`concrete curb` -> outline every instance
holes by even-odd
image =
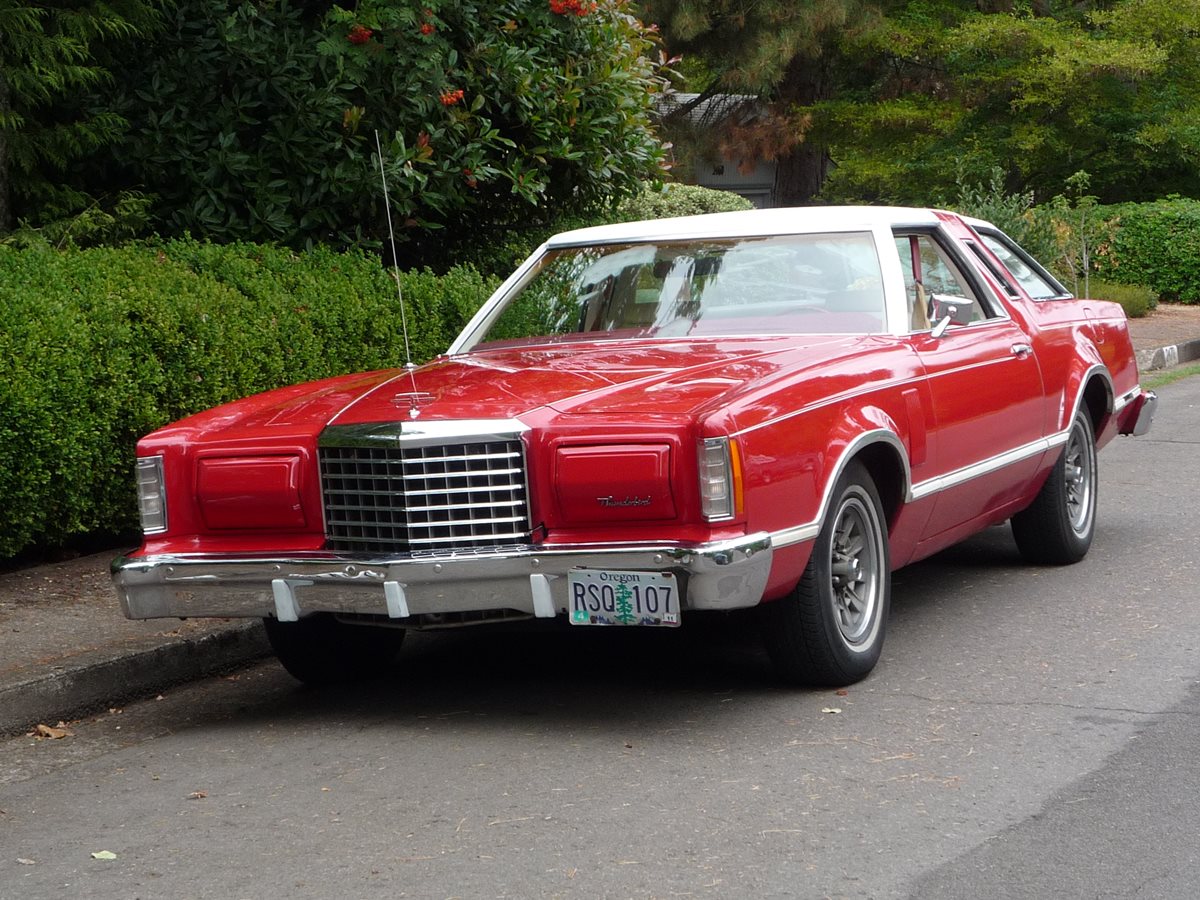
[[[0,735],[20,734],[40,723],[51,724],[120,703],[132,697],[149,695],[173,685],[250,663],[271,653],[259,622],[240,623],[195,639],[179,638],[149,649],[122,653],[103,659],[79,663],[0,687]]]
[[[1140,351],[1136,355],[1139,370],[1143,372],[1167,368],[1183,363],[1192,361],[1200,358],[1200,340],[1191,340],[1184,343]]]

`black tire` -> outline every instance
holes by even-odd
[[[379,676],[394,666],[404,638],[404,629],[344,623],[327,613],[310,615],[296,622],[281,622],[272,618],[263,620],[269,642],[281,664],[296,679],[308,685],[316,686],[353,681]]]
[[[872,478],[860,463],[852,463],[838,480],[828,511],[799,584],[790,595],[761,607],[765,644],[778,675],[789,683],[813,686],[846,686],[862,679],[873,670],[881,654],[890,604],[890,558],[886,526],[880,499]]]
[[[1022,557],[1029,563],[1064,565],[1074,563],[1084,558],[1090,549],[1095,529],[1098,477],[1096,448],[1091,420],[1081,411],[1076,414],[1065,448],[1031,506],[1011,518],[1012,531]]]

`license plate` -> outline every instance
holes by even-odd
[[[680,625],[680,600],[676,575],[668,573],[587,569],[573,569],[568,572],[569,618],[572,625],[622,625],[671,627]]]

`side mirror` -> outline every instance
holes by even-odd
[[[936,338],[941,337],[951,324],[964,325],[969,324],[972,319],[974,304],[972,300],[959,296],[939,294],[931,294],[930,299],[932,310],[931,318],[933,322],[932,336]]]

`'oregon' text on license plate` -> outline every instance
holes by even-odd
[[[676,576],[671,573],[578,569],[568,571],[570,623],[578,625],[616,625],[677,626],[679,622],[679,594]]]

